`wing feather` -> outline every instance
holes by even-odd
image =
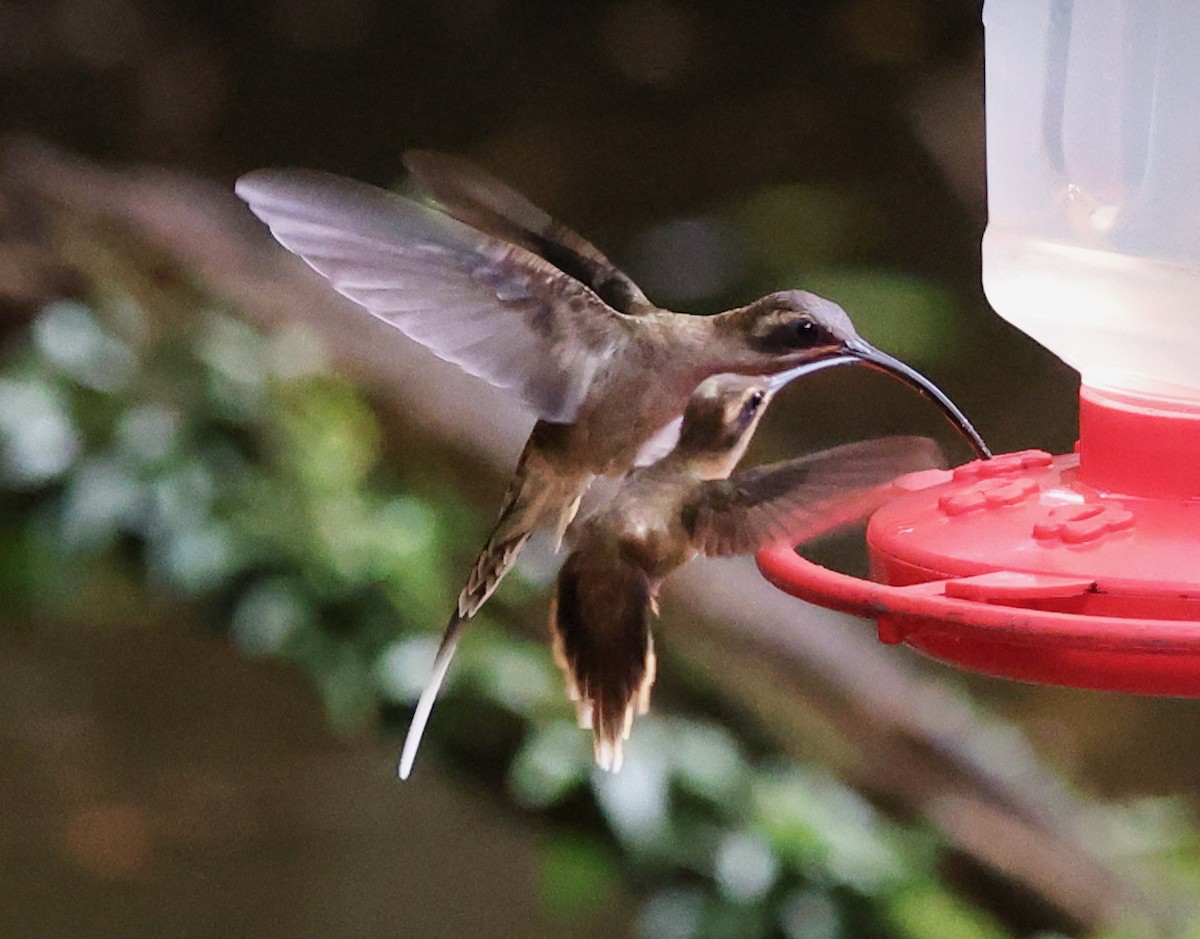
[[[492,384],[518,394],[544,420],[564,424],[574,419],[597,368],[627,339],[630,319],[606,304],[592,289],[524,248],[479,231],[433,209],[375,187],[323,173],[297,170],[264,170],[241,177],[235,189],[283,246],[302,258],[339,292],[436,354]]]
[[[791,460],[736,472],[727,479],[707,482],[696,488],[683,506],[682,517],[695,550],[712,557],[749,554],[770,543],[791,540],[796,543],[834,517],[844,524],[863,517],[888,498],[894,478],[912,472],[944,466],[944,458],[936,443],[928,438],[896,436],[854,443]]]
[[[622,313],[634,315],[655,310],[637,285],[592,244],[553,218],[522,195],[464,159],[432,151],[416,150],[405,153],[404,163],[417,185],[435,199],[448,214],[470,226],[504,241],[521,246],[587,286],[614,309]]]

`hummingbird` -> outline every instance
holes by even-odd
[[[676,448],[658,462],[630,472],[611,501],[582,520],[573,531],[575,543],[559,573],[551,605],[550,626],[556,659],[563,671],[582,726],[592,730],[597,764],[615,773],[622,763],[622,742],[629,737],[635,715],[645,713],[657,668],[648,616],[658,614],[658,590],[668,576],[697,555],[726,556],[752,553],[770,542],[798,538],[818,519],[835,512],[839,519],[860,517],[884,501],[896,476],[941,466],[941,452],[931,439],[920,437],[889,437],[854,443],[766,466],[734,472],[774,392],[793,376],[783,373],[769,378],[717,375],[700,383],[688,402]]]
[[[415,747],[465,626],[492,594],[536,529],[552,526],[559,543],[595,475],[619,476],[668,453],[677,439],[681,415],[694,388],[713,374],[771,375],[804,363],[817,369],[858,362],[888,373],[931,397],[983,458],[991,452],[965,416],[928,378],[860,338],[846,312],[834,302],[800,289],[774,292],[741,307],[708,317],[676,312],[653,305],[638,286],[595,247],[509,187],[460,158],[428,151],[407,152],[404,164],[433,205],[331,174],[295,169],[253,171],[237,180],[236,191],[283,246],[304,260],[339,292],[443,359],[519,397],[537,417],[494,526],[470,571],[447,625],[430,680],[419,701],[404,749]]]

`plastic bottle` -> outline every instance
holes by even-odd
[[[1200,408],[1200,58],[1193,38],[1200,35],[1199,0],[988,0],[984,4],[989,222],[983,244],[983,282],[988,299],[998,313],[1080,371],[1084,388],[1172,407]]]

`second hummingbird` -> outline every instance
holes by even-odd
[[[239,178],[236,190],[284,246],[302,258],[338,291],[442,358],[521,397],[539,418],[523,451],[496,524],[474,564],[451,617],[410,733],[419,735],[464,626],[490,596],[536,528],[552,526],[561,537],[595,475],[620,475],[671,450],[688,397],[700,382],[715,374],[771,375],[805,363],[817,368],[858,362],[889,373],[932,397],[983,458],[991,453],[962,412],[930,380],[861,339],[841,306],[806,291],[782,291],[718,315],[698,316],[659,308],[597,249],[505,185],[458,158],[418,150],[404,159],[415,181],[437,202],[436,208],[342,177],[301,170],[261,170]]]
[[[555,652],[583,726],[592,729],[597,763],[606,770],[617,771],[635,715],[646,711],[655,674],[655,657],[649,622],[664,578],[697,555],[722,556],[749,554],[776,540],[798,541],[821,520],[850,520],[864,516],[884,501],[896,476],[941,466],[941,454],[934,441],[920,437],[890,437],[849,444],[811,455],[733,473],[772,395],[793,375],[783,373],[770,378],[718,375],[701,382],[687,405],[679,441],[671,453],[653,465],[631,472],[611,501],[579,523],[574,545],[558,576],[550,617]]]

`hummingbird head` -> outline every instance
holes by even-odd
[[[675,452],[687,460],[707,479],[725,478],[741,458],[774,392],[787,381],[780,376],[760,377],[731,374],[719,374],[708,378],[696,387],[686,406]]]
[[[738,325],[746,343],[754,353],[770,360],[777,368],[779,362],[812,361],[845,352],[847,345],[860,338],[845,311],[835,303],[807,291],[791,290],[769,294],[737,311]]]
[[[843,364],[862,364],[887,373],[930,397],[971,444],[980,458],[989,458],[991,454],[985,443],[959,408],[929,379],[899,360],[877,349],[860,336],[845,311],[835,303],[807,291],[791,290],[769,294],[731,314],[731,322],[741,334],[757,366],[768,372],[778,372],[792,377]]]

